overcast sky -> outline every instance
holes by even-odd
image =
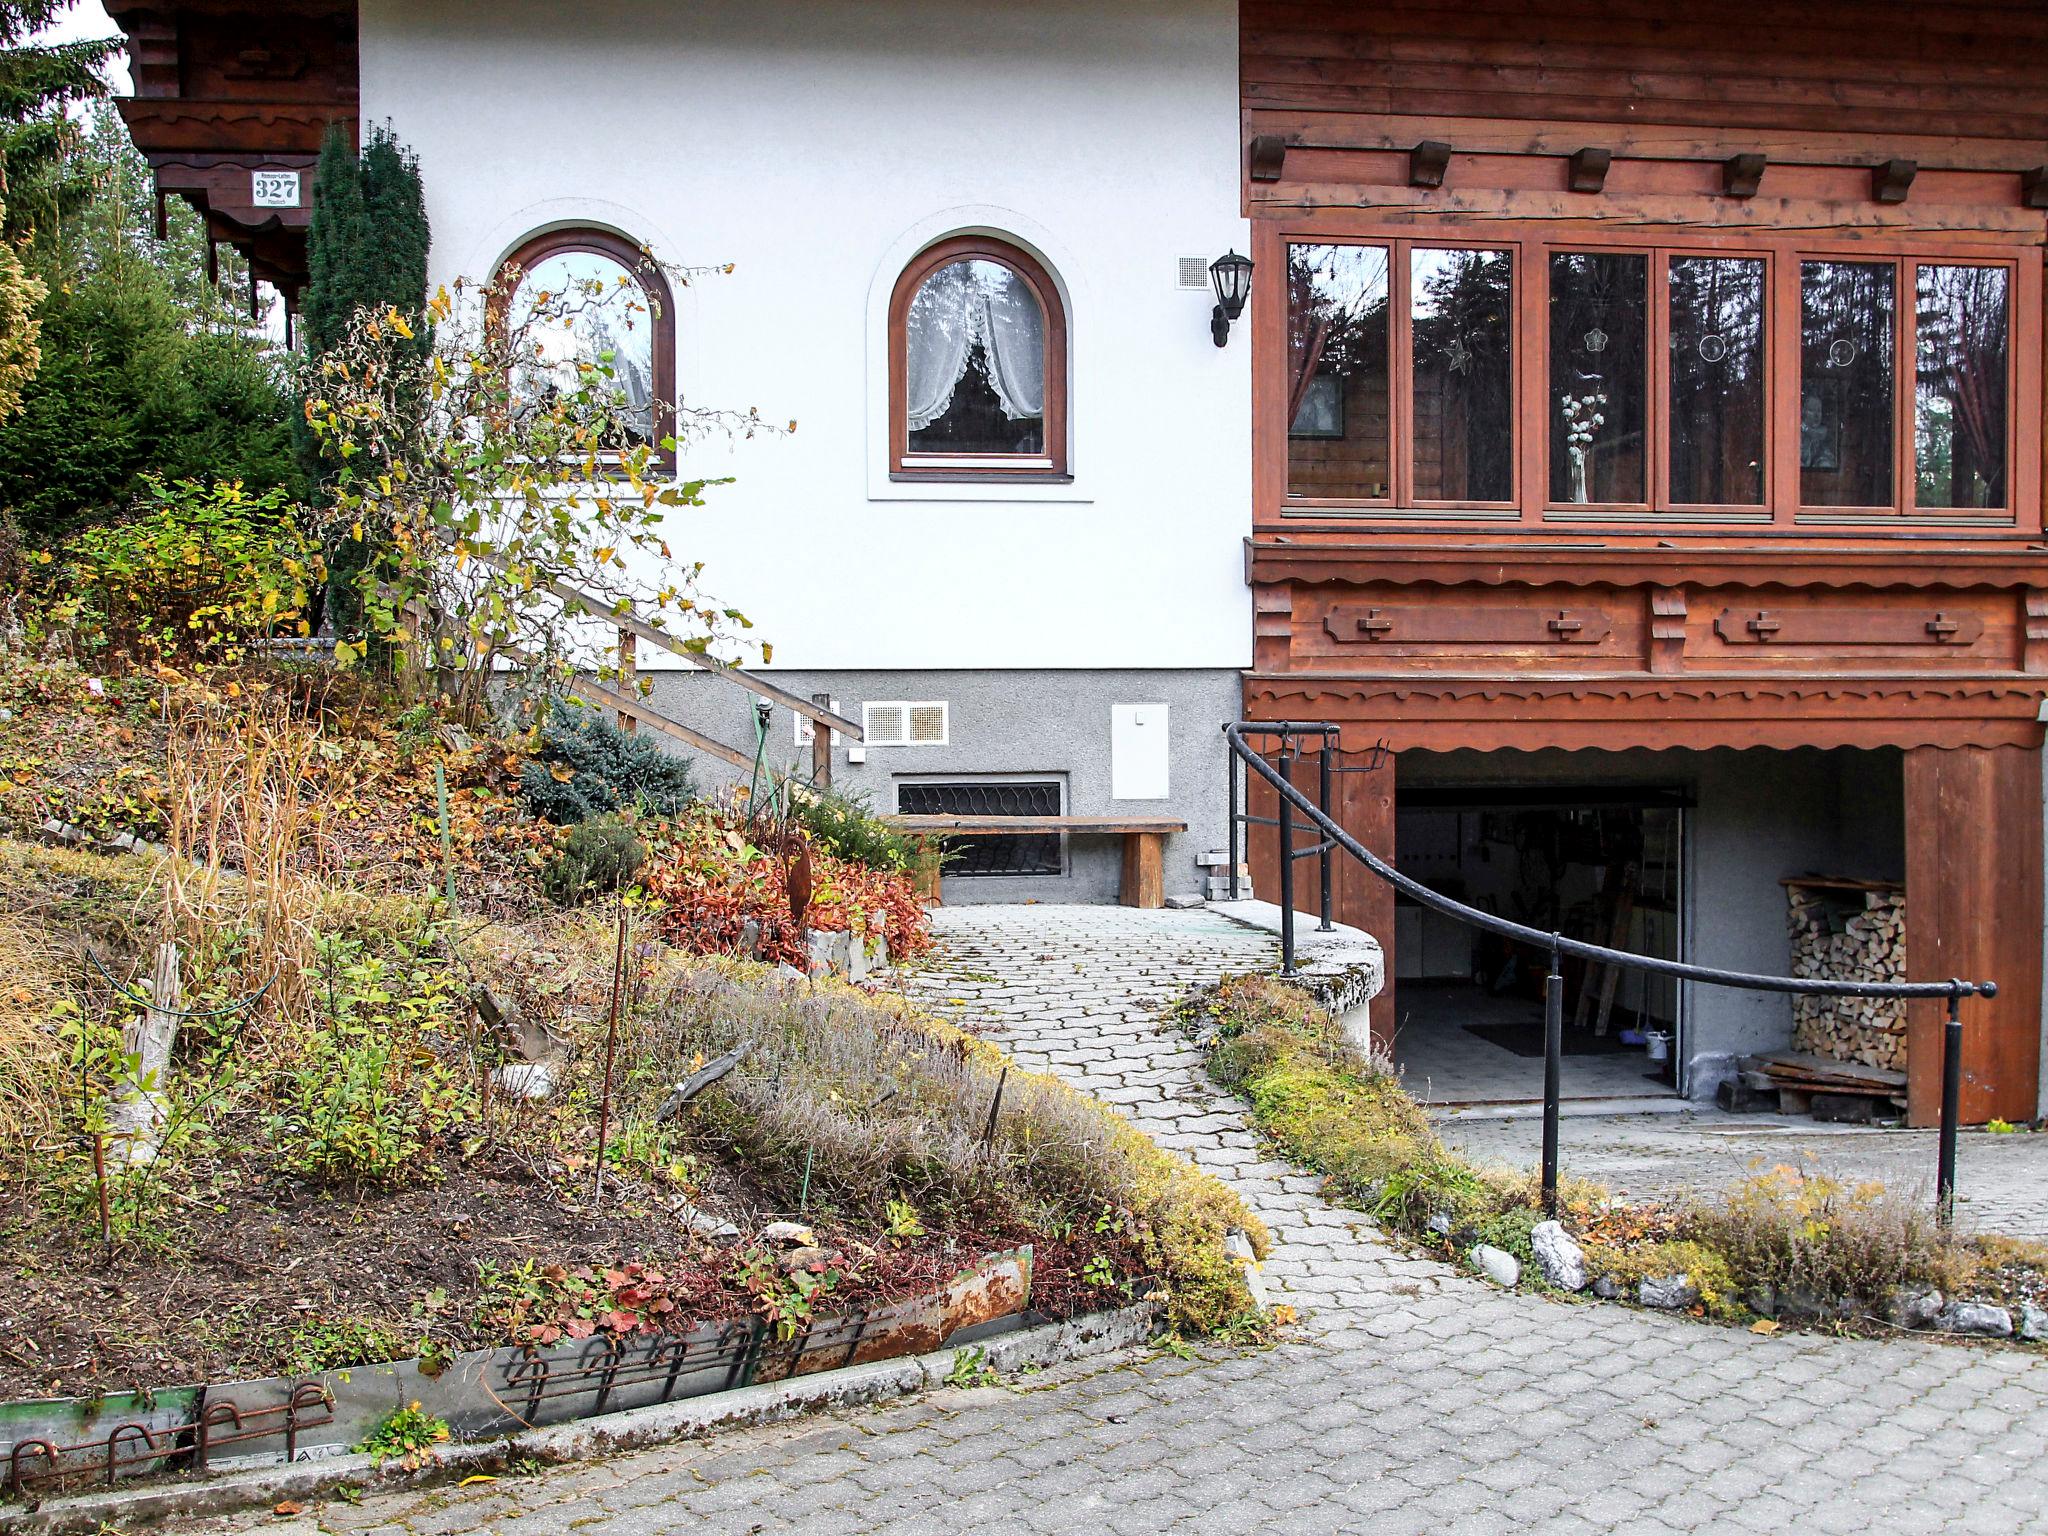
[[[97,0],[76,0],[70,10],[36,36],[37,41],[60,42],[120,36],[119,31]],[[106,69],[107,78],[117,94],[132,94],[132,88],[126,52],[116,54]]]

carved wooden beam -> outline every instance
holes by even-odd
[[[1288,146],[1284,136],[1276,134],[1266,134],[1253,137],[1249,147],[1249,174],[1251,180],[1261,182],[1276,182],[1282,178]]]
[[[1598,147],[1586,147],[1578,150],[1570,157],[1568,186],[1570,191],[1577,193],[1596,194],[1603,191],[1613,155],[1609,149]]]
[[[1409,159],[1409,185],[1423,188],[1439,188],[1443,185],[1446,169],[1453,148],[1449,143],[1435,140],[1425,140],[1413,146]]]
[[[1985,630],[1982,615],[1967,610],[1912,608],[1825,610],[1729,609],[1719,614],[1713,627],[1724,643],[1735,645],[1798,645],[1828,647],[1879,647],[1968,646],[1980,638]]]
[[[1429,605],[1336,606],[1326,616],[1323,627],[1340,644],[1456,645],[1521,646],[1562,644],[1585,645],[1601,643],[1612,633],[1611,619],[1604,610],[1539,607],[1480,609]]]
[[[1746,199],[1757,195],[1768,161],[1767,155],[1757,153],[1745,153],[1730,157],[1723,165],[1724,192],[1729,197]]]
[[[2029,673],[2048,673],[2048,588],[2027,588],[2023,595],[2023,625],[2022,668]]]
[[[1893,158],[1872,167],[1872,196],[1879,204],[1899,204],[1905,202],[1917,172],[1917,163],[1911,159]]]

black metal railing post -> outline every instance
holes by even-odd
[[[1282,975],[1290,977],[1296,974],[1295,956],[1294,889],[1294,804],[1291,796],[1283,791],[1278,797],[1278,838],[1279,898],[1281,911]],[[1283,782],[1291,788],[1292,753],[1289,744],[1291,738],[1283,736],[1278,768]]]
[[[1321,850],[1319,855],[1320,915],[1319,932],[1333,932],[1332,909],[1332,857],[1335,845],[1333,840],[1321,835],[1318,829]],[[1332,737],[1324,735],[1318,758],[1318,809],[1326,817],[1330,817],[1330,801],[1332,785]]]
[[[1226,752],[1227,766],[1226,772],[1228,824],[1229,894],[1233,902],[1239,899],[1238,867],[1239,862],[1239,778],[1241,770],[1237,753]]]
[[[1557,1214],[1558,1196],[1563,1000],[1560,935],[1552,933],[1549,954],[1549,964],[1545,984],[1543,1111],[1541,1166],[1541,1198],[1546,1217],[1554,1219]]]
[[[1937,1192],[1938,1219],[1943,1227],[1953,1223],[1961,1076],[1962,1032],[1959,1007],[1965,984],[1957,978],[1948,997],[1946,1021],[1943,1034],[1942,1081],[1938,1149]]]

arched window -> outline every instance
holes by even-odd
[[[1066,406],[1066,321],[1057,289],[1042,264],[1015,247],[984,236],[949,239],[922,252],[900,277],[890,306],[891,467],[897,475],[915,477],[1061,477],[1067,473]]]
[[[531,377],[516,381],[515,388],[548,389],[550,367],[602,362],[612,370],[619,448],[649,444],[660,462],[673,469],[674,454],[661,446],[674,430],[675,374],[674,326],[670,288],[660,266],[641,246],[610,230],[568,227],[536,235],[512,252],[501,266],[501,275],[517,268],[519,282],[505,301],[512,326],[533,326],[534,365]],[[550,295],[548,316],[536,322],[533,309],[543,294]]]

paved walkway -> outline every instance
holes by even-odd
[[[1564,1118],[1560,1125],[1560,1155],[1563,1168],[1632,1198],[1669,1197],[1689,1189],[1713,1193],[1761,1168],[1783,1163],[1806,1167],[1852,1181],[1873,1180],[1931,1199],[1937,1155],[1936,1132],[1833,1125],[1795,1117],[1728,1115],[1709,1109],[1697,1112]],[[1994,1134],[1975,1130],[1958,1136],[1958,1220],[1964,1227],[2048,1241],[2048,1133]],[[1478,1160],[1532,1168],[1540,1161],[1540,1119],[1482,1120],[1439,1119],[1443,1139]]]
[[[1191,984],[1266,957],[1267,945],[1209,914],[1035,907],[952,909],[939,914],[949,959],[917,985],[935,1007],[993,1015],[1010,1050],[1123,1104],[1145,1127],[1235,1183],[1273,1226],[1281,1248],[1269,1270],[1307,1321],[1275,1348],[1190,1361],[1167,1354],[1052,1372],[1010,1387],[947,1392],[885,1408],[647,1452],[477,1489],[367,1499],[316,1511],[321,1526],[391,1536],[781,1532],[811,1535],[1083,1532],[1442,1533],[1887,1532],[2048,1530],[2048,1482],[2040,1473],[2048,1426],[2048,1357],[1911,1340],[1872,1342],[1797,1335],[1766,1338],[1623,1310],[1504,1294],[1388,1247],[1361,1216],[1320,1203],[1313,1182],[1262,1159],[1235,1106],[1206,1089],[1190,1051],[1154,1025],[1154,1008]]]

